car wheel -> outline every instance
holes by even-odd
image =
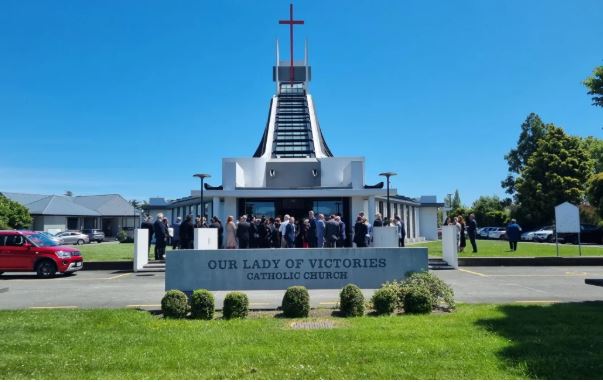
[[[550,243],[554,243],[555,241],[553,235],[550,235],[548,236],[546,241]]]
[[[53,277],[56,273],[57,268],[54,262],[47,260],[46,260],[39,263],[36,269],[37,275],[40,277],[46,278]]]
[[[84,240],[80,239],[78,240],[77,240],[76,244],[78,245],[82,245],[84,244]]]

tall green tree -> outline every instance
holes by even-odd
[[[587,137],[582,139],[584,147],[593,161],[594,163],[594,173],[603,172],[603,140],[596,138],[592,136]]]
[[[521,131],[516,148],[512,150],[504,157],[508,164],[508,169],[509,173],[506,179],[501,182],[501,186],[505,189],[507,193],[513,195],[516,190],[516,182],[517,176],[526,168],[529,159],[536,149],[538,142],[545,134],[545,125],[537,114],[531,112],[521,126]]]
[[[587,88],[589,90],[587,94],[592,95],[593,105],[603,107],[603,66],[597,66],[594,70],[591,76],[590,76],[582,82]]]
[[[598,172],[600,173],[594,175],[590,180],[589,185],[587,192],[588,199],[591,205],[596,208],[599,215],[600,219],[603,219],[603,172]]]
[[[548,123],[545,128],[545,134],[537,143],[535,151],[530,155],[524,168],[516,180],[515,184],[517,201],[524,217],[531,225],[547,224],[552,222],[554,215],[554,206],[566,201],[578,205],[584,198],[586,185],[592,173],[592,162],[580,139],[566,134],[563,129]]]
[[[459,191],[457,190],[456,189],[453,198],[452,196],[451,207],[454,209],[458,209],[462,207],[462,204]]]
[[[23,228],[27,227],[32,223],[32,219],[27,208],[5,197],[4,195],[0,194],[0,229],[17,228]]]
[[[502,200],[497,196],[480,196],[473,204],[471,210],[474,214],[479,225],[483,227],[488,226],[499,226],[503,225],[508,221],[509,215],[506,205],[507,201],[506,200]]]

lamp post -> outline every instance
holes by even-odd
[[[386,204],[387,202],[387,217],[388,221],[389,221],[391,217],[390,202],[390,177],[398,174],[394,172],[384,172],[379,174],[380,176],[384,176],[386,177],[387,199]]]
[[[204,183],[204,179],[212,176],[208,174],[198,173],[199,174],[194,174],[193,177],[197,177],[200,179],[201,183],[200,195],[201,207],[201,224],[203,224],[203,219],[205,216],[205,205],[203,197]]]

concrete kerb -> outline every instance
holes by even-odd
[[[467,266],[603,266],[603,257],[584,256],[586,257],[458,257],[459,266],[469,267]],[[97,262],[84,262],[84,271],[89,270],[132,270],[133,265],[133,261],[99,261]],[[429,260],[441,260],[441,258],[430,257]]]

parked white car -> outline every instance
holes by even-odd
[[[521,234],[521,240],[524,241],[534,241],[534,237],[535,231],[528,231],[530,232],[525,232]]]
[[[553,229],[553,226],[548,226],[540,229],[534,232],[534,241],[544,242],[546,241],[550,242],[554,242],[555,238],[555,233]]]
[[[488,232],[488,238],[493,239],[505,239],[506,237],[506,229],[503,227],[495,227],[495,228],[489,231]]]
[[[488,238],[488,232],[496,228],[497,227],[482,227],[484,228],[480,228],[477,233],[477,236],[481,238]]]

